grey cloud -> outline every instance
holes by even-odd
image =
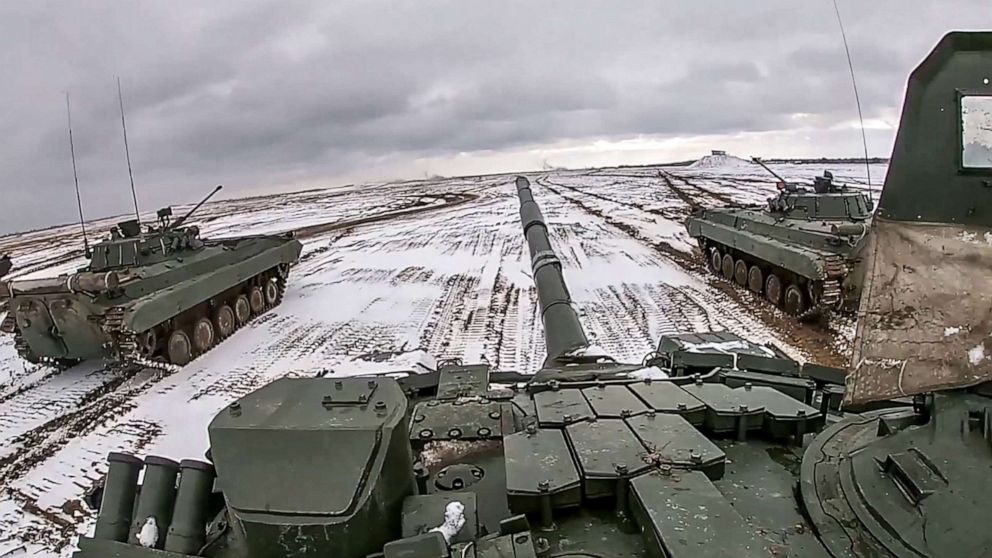
[[[799,5],[783,0],[750,3],[711,0],[610,3],[559,0],[546,2],[373,1],[299,2],[122,3],[101,0],[72,4],[30,3],[0,6],[0,132],[6,140],[0,155],[0,233],[72,220],[74,211],[64,112],[64,90],[71,90],[80,180],[89,216],[126,212],[129,204],[114,75],[122,76],[138,197],[148,208],[187,201],[212,184],[225,182],[229,196],[243,189],[366,174],[382,161],[413,170],[414,159],[477,151],[501,151],[565,141],[625,138],[637,134],[665,137],[792,129],[796,112],[824,127],[851,119],[853,107],[846,64],[830,2]],[[841,0],[867,117],[896,110],[908,72],[947,29],[992,23],[986,0],[885,0],[869,3]]]

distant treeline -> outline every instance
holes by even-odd
[[[772,164],[864,164],[865,160],[862,156],[861,158],[796,158],[792,159],[786,158],[776,158],[762,159],[765,163]],[[663,166],[688,166],[696,162],[696,158],[691,160],[681,161],[668,163],[664,163]],[[875,157],[867,159],[870,164],[888,164],[890,159],[886,158]]]
[[[765,163],[774,164],[864,164],[866,159],[862,158],[818,158],[814,159],[810,158],[806,159],[762,159]],[[873,164],[887,164],[890,160],[887,158],[874,157],[868,159],[868,163]]]

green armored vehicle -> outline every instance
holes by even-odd
[[[8,314],[0,329],[14,335],[16,348],[23,359],[33,362],[45,361],[65,365],[82,359],[107,358],[124,362],[186,364],[250,320],[281,302],[289,267],[299,256],[303,245],[291,235],[253,236],[225,239],[201,239],[197,226],[184,226],[192,214],[221,187],[217,188],[189,213],[173,222],[170,208],[158,211],[159,223],[143,230],[136,220],[120,222],[107,239],[88,248],[89,264],[77,273],[46,279],[11,281],[4,288],[10,295]]]
[[[834,310],[855,311],[860,297],[860,257],[870,225],[873,205],[867,194],[851,191],[834,183],[832,175],[827,171],[822,177],[816,177],[812,190],[789,183],[777,175],[780,192],[762,207],[698,209],[685,221],[689,235],[697,240],[711,271],[766,298],[770,303],[806,320]]]
[[[12,270],[12,261],[7,254],[0,256],[0,280]],[[9,293],[4,283],[0,282],[0,312],[6,311],[7,307],[7,302],[9,298]]]
[[[951,33],[913,74],[877,223],[865,252],[871,256],[862,306],[870,317],[859,324],[856,366],[846,379],[766,353],[733,337],[674,337],[661,344],[653,366],[622,364],[591,349],[527,178],[515,180],[548,352],[541,370],[532,376],[490,370],[488,365],[449,364],[425,375],[279,379],[230,403],[209,424],[210,449],[205,461],[111,454],[93,535],[81,538],[76,558],[293,557],[376,558],[465,558],[974,557],[990,555],[992,532],[985,527],[992,510],[992,397],[985,387],[992,378],[988,317],[992,311],[992,286],[982,268],[992,259],[992,244],[976,240],[992,234],[992,164],[961,173],[961,108],[988,102],[992,87],[980,81],[992,63],[992,33]],[[931,203],[934,187],[962,203],[938,207]],[[692,360],[690,354],[729,352],[731,361]],[[947,275],[927,267],[906,271],[916,261],[948,264]],[[661,361],[702,367],[703,372],[677,373]],[[843,415],[833,407],[843,397]]]

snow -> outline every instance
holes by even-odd
[[[651,380],[666,379],[670,377],[665,371],[660,368],[652,366],[653,367],[647,367],[628,373],[628,377],[640,380]]]
[[[451,540],[455,537],[465,524],[466,520],[464,512],[465,506],[460,502],[454,501],[447,504],[444,513],[444,522],[437,527],[430,529],[430,532],[440,532],[444,538],[446,542],[450,544]]]
[[[149,516],[143,524],[137,536],[138,541],[141,546],[148,548],[154,548],[157,544],[159,537],[159,531],[155,517]]]
[[[986,358],[985,348],[983,344],[980,344],[973,348],[968,351],[968,357],[969,361],[973,366],[977,366],[983,362]]]
[[[944,331],[944,336],[947,337],[960,333],[961,329],[960,327],[946,327]]]
[[[345,187],[207,204],[193,221],[207,237],[280,231],[389,214],[391,219],[305,237],[302,261],[292,269],[283,304],[246,326],[206,354],[175,372],[147,370],[125,379],[99,362],[88,362],[62,372],[18,360],[10,336],[0,336],[0,473],[5,489],[0,495],[0,555],[23,546],[36,556],[70,556],[74,535],[92,532],[95,515],[68,513],[106,473],[106,454],[112,451],[201,459],[208,446],[206,424],[231,401],[281,377],[339,377],[377,373],[406,374],[435,370],[438,359],[458,358],[467,363],[487,362],[497,371],[536,372],[546,355],[528,251],[520,227],[514,174]],[[667,172],[678,186],[707,206],[720,205],[723,199],[756,204],[775,193],[774,179],[761,169],[688,169],[680,166],[556,171],[531,175],[534,193],[546,218],[574,304],[592,346],[620,362],[641,362],[663,335],[725,330],[759,344],[774,343],[796,359],[806,356],[785,331],[766,324],[757,314],[716,287],[709,275],[679,263],[696,258],[682,223],[689,206],[660,179]],[[15,268],[11,276],[46,276],[81,266],[82,241],[73,225],[0,238],[0,253],[11,253]],[[841,183],[865,184],[864,166],[778,165],[773,168],[790,181],[809,181],[828,167]],[[438,200],[451,193],[473,195],[474,199],[450,208]],[[93,236],[105,234],[117,218],[90,223]],[[884,166],[872,168],[873,184],[884,179]],[[70,533],[52,517],[76,526]],[[28,511],[26,500],[44,513]]]
[[[565,356],[576,357],[607,357],[609,356],[603,348],[596,345],[590,345],[571,351]]]
[[[978,234],[973,232],[965,231],[958,235],[959,239],[965,242],[978,245],[986,244],[992,247],[992,233],[986,231],[979,240]]]
[[[748,168],[754,166],[752,162],[735,156],[724,154],[713,154],[702,157],[688,167],[694,169],[725,169]]]
[[[754,346],[745,341],[726,341],[724,342],[702,343],[694,343],[683,342],[682,345],[687,352],[698,353],[714,351],[723,353],[736,354],[736,351],[756,349],[760,350],[767,356],[773,358],[777,355],[765,346]]]

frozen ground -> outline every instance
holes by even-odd
[[[178,372],[111,370],[98,363],[86,363],[64,372],[25,364],[16,357],[10,338],[0,338],[0,556],[64,556],[72,553],[74,537],[93,528],[94,516],[80,498],[103,476],[108,451],[201,458],[207,447],[206,426],[213,415],[231,400],[281,376],[339,376],[377,371],[431,369],[436,357],[488,362],[498,369],[532,373],[539,366],[544,349],[512,175],[345,187],[209,204],[197,222],[206,234],[215,236],[303,229],[305,247],[301,262],[293,270],[283,304]],[[728,330],[760,342],[774,342],[797,358],[840,362],[851,324],[835,323],[825,330],[809,330],[756,302],[752,296],[712,279],[703,271],[681,224],[691,206],[762,201],[775,192],[772,179],[759,168],[637,167],[531,174],[535,196],[546,216],[574,298],[591,339],[619,359],[639,362],[665,333]],[[0,252],[11,252],[20,276],[52,274],[78,267],[81,247],[73,226],[0,238]],[[825,168],[818,165],[777,165],[786,178],[809,181]],[[842,182],[865,185],[864,166],[828,166]],[[94,231],[107,231],[112,219],[90,224]],[[873,182],[880,183],[886,167],[873,166]]]

